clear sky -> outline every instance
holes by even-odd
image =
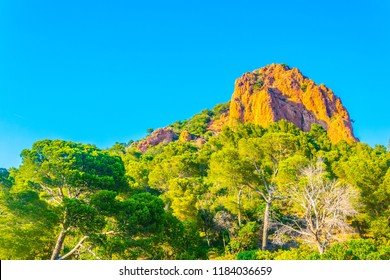
[[[63,1],[41,0],[0,0],[0,167],[18,166],[20,162],[19,154],[25,148],[30,148],[34,141],[47,138],[57,138],[95,144],[104,149],[117,142],[126,142],[143,138],[147,128],[163,127],[177,120],[184,120],[204,109],[229,100],[233,91],[234,80],[243,74],[271,63],[284,63],[297,68],[318,84],[324,83],[339,96],[355,121],[354,130],[357,137],[371,145],[382,144],[387,146],[390,135],[389,83],[390,79],[390,6],[388,0],[352,1],[333,0],[323,1],[254,1],[204,0],[191,1],[71,0]]]

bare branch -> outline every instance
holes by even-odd
[[[59,260],[63,260],[70,256],[74,253],[75,253],[78,248],[82,246],[82,244],[85,240],[89,238],[89,236],[84,236],[76,245],[75,247],[66,254],[58,258]]]
[[[254,161],[254,165],[257,172],[258,172],[262,179],[265,187],[268,193],[269,193],[269,190],[268,185],[266,181],[265,177],[262,170],[259,168],[256,162],[257,161]]]
[[[40,187],[45,191],[50,194],[51,197],[53,201],[60,205],[62,204],[61,201],[56,198],[54,194],[52,189],[43,185],[44,184],[39,184]]]
[[[261,195],[265,201],[266,202],[268,202],[268,198],[267,197],[259,188],[255,187],[250,184],[249,183],[248,187],[253,190],[257,193]]]
[[[335,240],[338,233],[346,233],[352,229],[346,222],[346,217],[355,215],[357,213],[351,203],[357,194],[351,187],[342,184],[336,181],[327,181],[326,177],[324,176],[325,172],[320,162],[315,165],[311,165],[301,171],[301,184],[296,183],[289,190],[290,199],[294,204],[300,208],[299,212],[305,221],[305,228],[302,228],[296,220],[292,220],[293,225],[284,223],[279,231],[285,233],[292,232],[299,233],[306,242],[317,244],[321,254],[327,245],[333,240]]]
[[[98,260],[103,260],[95,254],[91,249],[92,248],[87,248],[81,244],[80,247],[84,249],[90,253],[92,255]]]
[[[59,196],[62,200],[64,198],[64,194],[62,188],[63,187],[58,187],[58,190]]]

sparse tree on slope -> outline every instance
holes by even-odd
[[[311,165],[305,168],[301,172],[301,177],[299,182],[292,184],[287,192],[289,196],[293,206],[296,211],[296,216],[289,217],[288,222],[283,223],[278,233],[279,237],[285,234],[299,235],[305,242],[316,245],[320,254],[322,254],[330,243],[339,235],[349,232],[351,228],[347,222],[347,218],[356,215],[357,213],[353,206],[353,202],[357,199],[357,192],[350,186],[337,181],[330,180],[326,177],[326,173],[323,168],[323,163],[319,160],[316,165]]]

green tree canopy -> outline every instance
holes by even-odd
[[[43,140],[35,143],[31,149],[22,151],[22,164],[16,175],[15,193],[27,190],[37,191],[42,199],[51,205],[58,214],[58,222],[59,230],[52,254],[52,259],[58,259],[63,249],[66,237],[72,232],[80,234],[85,238],[102,230],[104,226],[104,218],[98,215],[95,209],[89,205],[90,196],[100,190],[126,191],[127,185],[124,176],[125,172],[122,160],[119,156],[111,156],[108,152],[102,151],[93,146],[73,142],[57,140]]]

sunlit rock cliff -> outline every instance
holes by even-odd
[[[358,140],[354,136],[350,118],[348,113],[341,101],[333,92],[333,91],[322,84],[318,85],[313,81],[304,76],[297,68],[290,68],[283,64],[272,64],[254,71],[245,73],[235,81],[235,88],[231,100],[228,124],[233,125],[237,122],[245,123],[252,122],[266,127],[271,123],[283,119],[291,122],[304,131],[309,131],[312,123],[322,125],[328,132],[329,139],[334,143],[344,140],[350,143]]]

